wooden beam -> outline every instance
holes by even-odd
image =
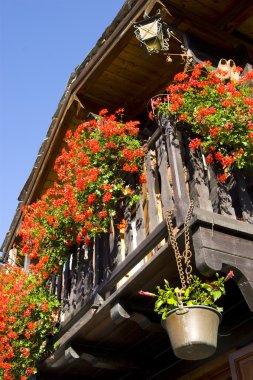
[[[167,118],[163,117],[161,121],[161,127],[163,128],[166,138],[167,151],[170,165],[173,182],[174,205],[175,209],[177,226],[180,227],[184,222],[187,212],[189,205],[189,194],[186,187],[185,177],[181,151],[178,137],[178,133],[175,128],[171,121]]]
[[[109,291],[136,265],[149,253],[166,237],[168,233],[167,228],[165,221],[162,221],[147,237],[146,239],[139,244],[137,248],[132,251],[125,259],[124,261],[119,264],[112,273],[109,278],[108,282],[101,287],[101,294],[104,294]],[[161,249],[165,250],[169,248],[167,242]]]
[[[178,19],[182,22],[195,26],[200,30],[204,31],[207,37],[210,36],[215,36],[217,42],[221,41],[222,45],[232,48],[236,42],[236,44],[241,43],[246,43],[241,38],[235,37],[230,34],[215,27],[213,23],[206,19],[206,17],[201,17],[194,12],[187,8],[182,13],[182,7],[179,5],[173,4],[168,0],[164,0],[164,3],[167,4],[167,7],[171,14],[173,18]],[[252,49],[252,46],[249,47]]]
[[[243,295],[251,311],[253,311],[253,260],[252,256],[253,248],[253,239],[252,226],[248,224],[244,223],[235,220],[234,227],[230,229],[224,219],[219,222],[213,214],[206,211],[198,210],[198,216],[202,215],[206,216],[209,214],[212,222],[208,225],[199,221],[194,228],[192,235],[195,257],[196,267],[203,275],[208,276],[212,275],[219,270],[227,273],[231,270],[234,270],[235,276],[235,280]],[[239,227],[242,228],[242,233],[239,233]],[[245,231],[243,234],[243,228],[245,224]],[[249,230],[252,233],[248,234]]]
[[[96,353],[92,353],[81,349],[74,348],[70,346],[70,347],[65,350],[65,360],[70,364],[75,361],[83,361],[88,363],[94,367],[97,368],[113,370],[128,369],[137,369],[138,367],[133,360],[126,360],[121,357],[115,352],[111,353],[106,356],[102,356],[98,347],[95,348]]]
[[[161,332],[161,326],[160,321],[159,319],[159,323],[155,323],[148,318],[145,314],[146,313],[135,311],[127,311],[127,307],[126,306],[122,306],[122,303],[117,303],[111,308],[110,313],[111,318],[115,324],[120,324],[125,321],[129,320],[136,323],[137,324],[144,330],[156,332]],[[131,302],[131,309],[133,308],[133,304]]]
[[[243,21],[244,21],[253,15],[253,5],[252,0],[242,0],[238,2],[237,1],[236,5],[231,6],[229,10],[227,8],[223,15],[221,15],[218,21],[215,26],[215,28],[217,28],[221,30],[224,30],[230,33],[243,23]]]
[[[236,351],[232,354],[229,356],[230,368],[231,368],[232,380],[248,380],[252,379],[253,369],[253,342],[245,347],[242,348]]]

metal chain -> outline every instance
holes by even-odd
[[[190,239],[189,226],[190,220],[192,216],[194,206],[194,202],[191,200],[187,214],[185,220],[184,227],[185,225],[185,230],[184,234],[185,238],[185,249],[183,253],[184,260],[185,264],[185,269],[186,281],[189,286],[191,283],[191,279],[192,267],[190,264],[192,253],[190,247]]]
[[[173,229],[172,216],[173,218],[173,212],[172,210],[168,210],[166,213],[166,220],[168,231],[168,233],[170,240],[175,256],[178,270],[182,287],[182,289],[185,289],[186,287],[185,277],[183,268],[182,264],[182,260],[179,249],[178,244],[175,237]]]
[[[186,284],[190,285],[191,282],[190,277],[192,270],[192,266],[190,265],[190,261],[192,254],[190,248],[189,224],[192,214],[195,202],[191,201],[185,220],[184,226],[185,246],[185,250],[181,256],[176,238],[174,233],[174,229],[172,220],[173,216],[173,210],[168,210],[166,213],[166,222],[169,236],[170,240],[175,256],[181,283],[181,287],[183,290],[186,288]],[[184,259],[185,269],[184,271],[182,262],[182,258]]]

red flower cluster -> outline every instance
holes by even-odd
[[[123,201],[128,201],[130,205],[136,201],[143,177],[142,170],[144,152],[137,137],[139,121],[127,122],[117,121],[116,115],[107,115],[107,110],[101,110],[99,118],[85,122],[77,128],[76,132],[67,131],[65,140],[67,147],[63,149],[61,155],[55,160],[55,170],[59,180],[36,202],[23,208],[23,220],[20,231],[21,242],[20,246],[22,254],[27,254],[32,260],[29,276],[19,268],[13,267],[8,268],[0,273],[0,378],[4,380],[25,380],[35,372],[35,365],[46,348],[46,335],[53,330],[52,312],[54,308],[58,306],[58,302],[54,297],[49,295],[45,283],[50,274],[57,273],[60,262],[64,261],[71,246],[76,243],[89,244],[90,238],[102,232],[108,232],[113,217],[121,206]],[[130,185],[127,180],[129,176],[128,172],[134,173]],[[116,112],[122,117],[123,108]]]
[[[46,289],[42,287],[40,281],[34,276],[23,271],[22,268],[7,266],[0,273],[0,379],[7,380],[28,379],[29,375],[35,373],[35,366],[40,354],[45,351],[46,334],[52,331],[51,322],[52,309],[58,306],[58,302],[52,297],[48,297]],[[45,298],[48,298],[47,302],[48,308],[45,313],[43,306],[45,302]]]
[[[203,151],[207,158],[207,164],[213,164],[217,170],[218,176],[218,180],[224,182],[228,176],[233,167],[242,168],[252,168],[253,164],[253,141],[252,137],[253,113],[253,90],[249,83],[253,77],[253,71],[239,77],[239,82],[227,79],[227,73],[221,70],[216,72],[209,61],[195,65],[191,73],[180,73],[175,75],[173,83],[167,87],[168,97],[165,101],[161,98],[152,101],[154,105],[153,112],[159,116],[162,114],[176,116],[178,122],[182,124],[185,129],[198,136],[198,138],[191,139],[189,144],[190,148],[197,151],[198,146],[202,145]],[[240,68],[235,68],[236,73],[243,70]]]
[[[137,137],[139,121],[130,121],[125,123],[118,121],[116,115],[108,115],[108,111],[104,109],[97,118],[83,123],[74,132],[68,131],[65,138],[67,146],[62,151],[61,155],[56,159],[54,167],[59,180],[36,202],[24,208],[24,217],[20,233],[22,240],[22,252],[34,259],[39,259],[38,263],[32,266],[34,272],[41,274],[42,278],[46,279],[50,273],[56,272],[58,267],[58,261],[64,259],[64,255],[69,251],[68,247],[76,243],[80,244],[82,240],[89,241],[90,237],[94,236],[102,232],[107,232],[110,226],[111,220],[124,200],[135,201],[134,192],[138,192],[138,183],[143,183],[142,171],[144,151]],[[127,181],[127,173],[134,173],[137,185],[129,188]],[[123,109],[117,112],[122,113]]]

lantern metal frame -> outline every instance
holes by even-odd
[[[160,14],[156,14],[156,15],[152,17],[148,17],[142,21],[134,23],[135,33],[136,37],[147,50],[148,54],[157,53],[161,51],[169,51],[169,42],[171,34],[169,29],[166,24],[162,21]]]
[[[160,11],[159,9],[155,16],[149,17],[145,11],[144,15],[144,19],[142,21],[134,23],[135,33],[136,38],[140,41],[142,46],[144,46],[149,55],[155,53],[164,52],[168,52],[166,60],[168,64],[173,61],[172,56],[180,56],[184,65],[184,70],[187,70],[192,64],[194,60],[194,57],[191,51],[185,47],[183,43],[173,30],[162,20]],[[170,42],[171,38],[177,41],[180,45],[181,53],[172,53],[169,51],[170,47]]]

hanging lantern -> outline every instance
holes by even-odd
[[[134,28],[135,26],[135,34],[138,40],[144,45],[146,49],[149,54],[156,53],[169,50],[169,41],[170,35],[169,30],[166,26],[161,20],[160,14],[152,17],[149,17],[138,23],[135,23]]]

